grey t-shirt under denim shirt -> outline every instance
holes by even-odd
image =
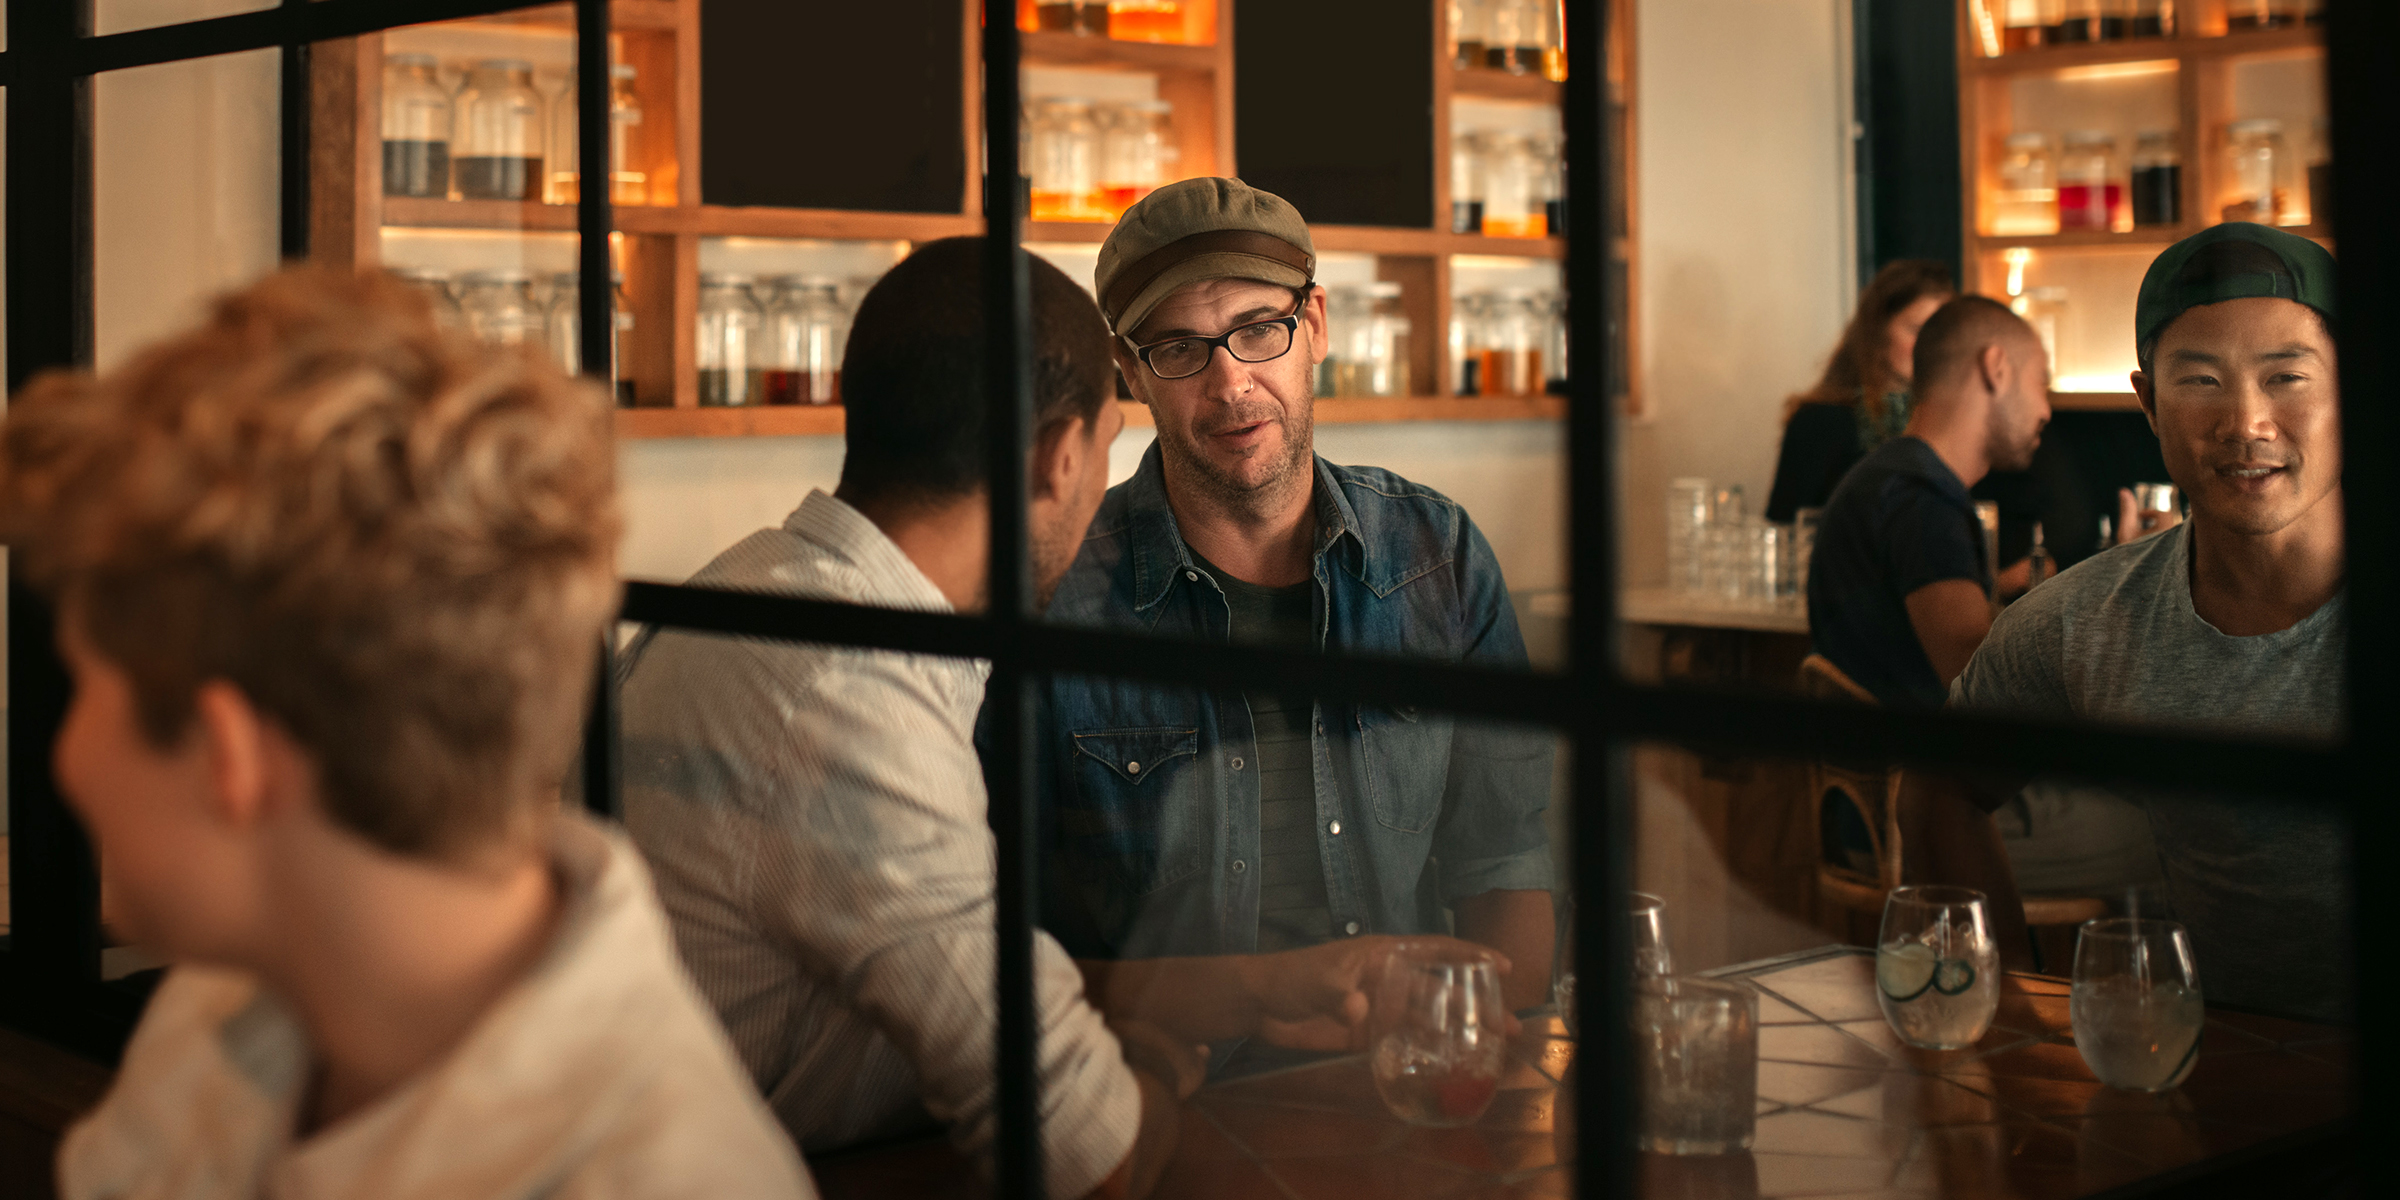
[[[2346,592],[2289,629],[2251,637],[2226,636],[2198,615],[2192,603],[2189,522],[2173,530],[2101,553],[2036,588],[2005,611],[1951,690],[1950,704],[2039,717],[2147,724],[2177,729],[2330,740],[2345,730]],[[2147,793],[2129,796],[2148,811],[2173,912],[2189,928],[2208,1000],[2324,1020],[2342,1019],[2348,998],[2346,833],[2339,812],[2329,807],[2189,794]]]

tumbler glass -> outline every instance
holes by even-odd
[[[1758,1064],[1758,1001],[1756,992],[1742,984],[1670,976],[1637,979],[1632,1004],[1636,1086],[1641,1101],[1636,1140],[1640,1150],[1667,1155],[1718,1155],[1747,1150],[1755,1141]]]
[[[1391,1113],[1413,1125],[1436,1127],[1464,1126],[1478,1120],[1493,1101],[1505,1056],[1506,1009],[1495,964],[1489,957],[1461,958],[1448,948],[1404,941],[1384,960],[1369,1018],[1372,1073],[1379,1093]]]
[[[1998,952],[1991,934],[1986,895],[1973,889],[1939,886],[1913,886],[1894,889],[1887,899],[1875,958],[1879,1005],[1894,1031],[1908,1044],[1924,1049],[1949,1050],[1971,1046],[1987,1032],[1997,1008],[2000,974]]]
[[[2188,1076],[2196,1061],[2205,1017],[2201,987],[2186,929],[2176,922],[2142,918],[2119,918],[2088,921],[2079,930],[2070,997],[2070,1018],[2078,1051],[2100,1082],[2115,1088],[2153,1092],[2174,1088]]]
[[[1702,589],[1704,537],[1711,520],[1711,484],[1706,478],[1684,477],[1670,480],[1666,499],[1668,580],[1670,590],[1682,595],[1697,595]]]

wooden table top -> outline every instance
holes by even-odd
[[[1831,947],[1711,974],[1750,981],[1761,993],[1759,1120],[1753,1152],[1716,1158],[1641,1157],[1646,1194],[1698,1198],[1820,1195],[2076,1197],[2106,1191],[2337,1122],[2346,1114],[2352,1044],[2343,1030],[2212,1009],[2196,1069],[2180,1089],[2157,1095],[2112,1091],[2095,1082],[2072,1043],[2064,979],[2010,976],[1992,1030],[1975,1048],[1947,1053],[1910,1049],[1889,1030],[1875,1002],[1871,951]],[[1206,1087],[1185,1106],[1180,1145],[1157,1194],[1163,1200],[1195,1198],[1565,1200],[1571,1192],[1551,1135],[1559,1080],[1575,1049],[1554,1016],[1527,1021],[1491,1109],[1473,1128],[1413,1129],[1389,1116],[1360,1057],[1344,1058]],[[974,1197],[989,1194],[959,1157],[937,1142],[827,1158],[811,1165],[827,1200],[893,1196]]]

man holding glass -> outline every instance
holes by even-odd
[[[2345,729],[2345,560],[2332,256],[2312,240],[2257,224],[2223,223],[2173,245],[2152,264],[2138,294],[2134,388],[2192,516],[2179,527],[2094,555],[2006,611],[1951,690],[1951,705],[2046,717],[2164,725],[2311,740],[2337,739]],[[2347,996],[2344,828],[2333,808],[2193,795],[2143,795],[2174,915],[2189,927],[2210,1001],[2338,1020]],[[1985,830],[1951,795],[1926,795],[1924,821],[1951,879],[2011,893],[2011,881]]]
[[[1413,707],[1329,702],[1274,687],[1225,693],[1104,678],[1057,676],[1046,689],[1039,763],[1049,846],[1044,922],[1084,964],[1097,994],[1193,1011],[1211,972],[1255,972],[1262,953],[1445,929],[1445,907],[1458,935],[1513,960],[1507,1000],[1519,1008],[1542,1002],[1552,947],[1551,862],[1543,825],[1553,754],[1545,738]],[[1307,225],[1287,201],[1229,178],[1196,178],[1159,189],[1128,212],[1102,248],[1095,281],[1119,371],[1156,420],[1157,438],[1131,479],[1110,491],[1049,612],[1056,620],[1162,636],[1524,668],[1525,654],[1496,558],[1466,512],[1442,495],[1377,468],[1332,465],[1314,454],[1312,370],[1328,353],[1325,303]],[[1341,1048],[1356,1032],[1265,1023],[1244,1031],[1287,1046]],[[1167,956],[1231,956],[1183,962],[1171,988],[1132,961]]]

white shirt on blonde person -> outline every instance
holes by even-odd
[[[487,1200],[672,1197],[811,1198],[815,1191],[793,1147],[748,1082],[724,1035],[680,968],[646,871],[626,840],[578,816],[555,821],[548,851],[565,895],[557,930],[543,958],[489,1008],[456,1047],[403,1086],[324,1129],[296,1139],[294,1122],[314,1071],[304,1032],[289,1008],[243,971],[176,966],[151,1001],[108,1097],[63,1142],[59,1158],[60,1195],[67,1200],[205,1200],[261,1197],[318,1200]]]

